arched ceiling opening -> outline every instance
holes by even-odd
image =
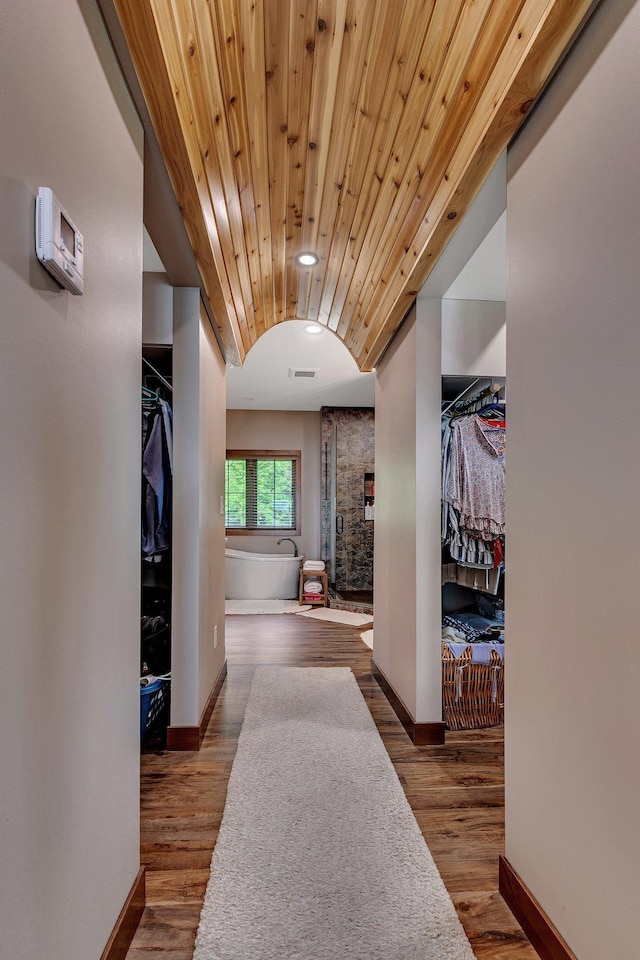
[[[263,333],[283,321],[296,318],[322,323],[339,335],[364,371],[374,368],[464,214],[594,4],[589,0],[233,0],[114,0],[228,360],[241,361]],[[293,259],[301,250],[314,250],[320,261],[313,268],[299,269]]]
[[[233,409],[298,410],[319,410],[323,405],[340,406],[373,407],[375,390],[374,373],[361,373],[355,361],[341,340],[329,330],[318,325],[310,325],[306,321],[292,320],[276,325],[259,338],[248,353],[242,367],[227,367],[227,407]],[[319,330],[318,334],[306,332],[309,325]]]

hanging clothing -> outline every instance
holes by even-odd
[[[168,453],[170,472],[173,473],[173,441],[172,437],[173,429],[173,418],[172,409],[166,400],[160,398],[159,403],[162,410],[165,435]]]
[[[169,549],[170,543],[171,519],[172,434],[172,412],[166,401],[144,402],[142,414],[142,551],[146,559],[150,560],[156,555]]]
[[[452,432],[450,469],[445,497],[458,513],[461,527],[485,540],[491,541],[504,534],[505,520],[504,471],[505,441],[505,429],[487,426],[477,414],[457,419],[451,425]]]
[[[468,563],[464,565],[454,562],[441,564],[441,584],[453,583],[496,596],[499,591],[501,568]],[[496,545],[501,543],[496,541]]]
[[[452,411],[442,418],[442,543],[447,546],[452,559],[461,565],[483,569],[497,568],[502,565],[504,553],[505,509],[505,459],[506,421],[500,416],[488,421],[477,414],[457,415]]]

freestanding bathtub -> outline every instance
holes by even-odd
[[[302,558],[284,555],[261,554],[225,548],[226,599],[293,599],[298,597],[299,570]]]

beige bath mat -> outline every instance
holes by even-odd
[[[347,624],[355,626],[361,626],[372,622],[374,616],[370,614],[356,613],[338,609],[321,608],[303,612],[300,615],[314,619]]]
[[[275,614],[291,614],[313,609],[309,606],[300,606],[297,600],[275,600],[226,600],[225,605],[225,611],[226,615],[252,615]]]

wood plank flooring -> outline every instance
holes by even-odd
[[[370,652],[359,638],[360,628],[285,615],[227,617],[226,637],[229,672],[199,753],[155,753],[142,756],[141,824],[142,862],[147,868],[147,907],[127,957],[131,960],[190,960],[212,854],[223,811],[228,781],[254,669],[259,665],[351,666],[373,716],[422,831],[455,904],[478,960],[539,960],[497,891],[498,855],[503,852],[504,816],[503,738],[501,728],[447,734],[445,747],[414,748],[370,673]]]

